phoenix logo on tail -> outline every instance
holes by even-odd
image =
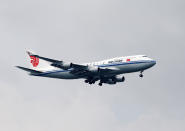
[[[32,63],[33,67],[37,67],[39,63],[39,58],[32,56],[30,56],[31,61],[30,62]]]
[[[31,61],[29,62],[34,66],[32,67],[37,67],[39,64],[39,58],[38,58],[34,56],[31,56],[33,55],[29,52],[27,52],[30,57]]]

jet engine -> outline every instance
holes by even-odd
[[[111,84],[116,84],[116,81],[112,80],[113,79],[109,79],[104,83]]]
[[[100,71],[99,67],[91,66],[87,68],[89,69],[88,70],[92,73],[99,73]]]
[[[123,76],[115,76],[113,79],[113,81],[118,82],[124,82],[125,81],[125,77]]]
[[[72,67],[72,63],[60,61],[58,62],[52,63],[51,66],[52,66],[64,69],[66,70]]]
[[[115,76],[114,78],[110,78],[105,81],[105,83],[110,84],[116,84],[118,82],[124,82],[125,81],[125,77],[123,76]]]

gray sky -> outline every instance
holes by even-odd
[[[184,68],[185,64],[184,52],[185,46],[185,0],[124,0],[64,0],[33,0],[29,1],[21,0],[0,0],[0,43],[1,47],[0,56],[1,65],[0,82],[0,130],[7,131],[59,131],[63,130],[68,131],[146,131],[162,131],[166,130],[171,131],[185,131],[185,83],[185,72]],[[16,65],[28,66],[28,58],[25,53],[26,49],[31,49],[41,55],[78,63],[95,61],[113,57],[138,54],[145,54],[157,60],[157,65],[144,73],[145,77],[141,80],[138,76],[138,73],[130,74],[125,74],[126,82],[118,84],[114,86],[105,85],[101,88],[96,85],[89,86],[81,80],[75,80],[71,81],[42,78],[29,76],[24,72],[13,67]]]

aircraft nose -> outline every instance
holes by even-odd
[[[156,61],[154,59],[151,63],[152,66],[156,65]]]

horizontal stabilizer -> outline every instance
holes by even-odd
[[[42,73],[42,72],[34,70],[27,68],[19,66],[15,66],[18,68],[31,73],[31,75],[36,75]]]

